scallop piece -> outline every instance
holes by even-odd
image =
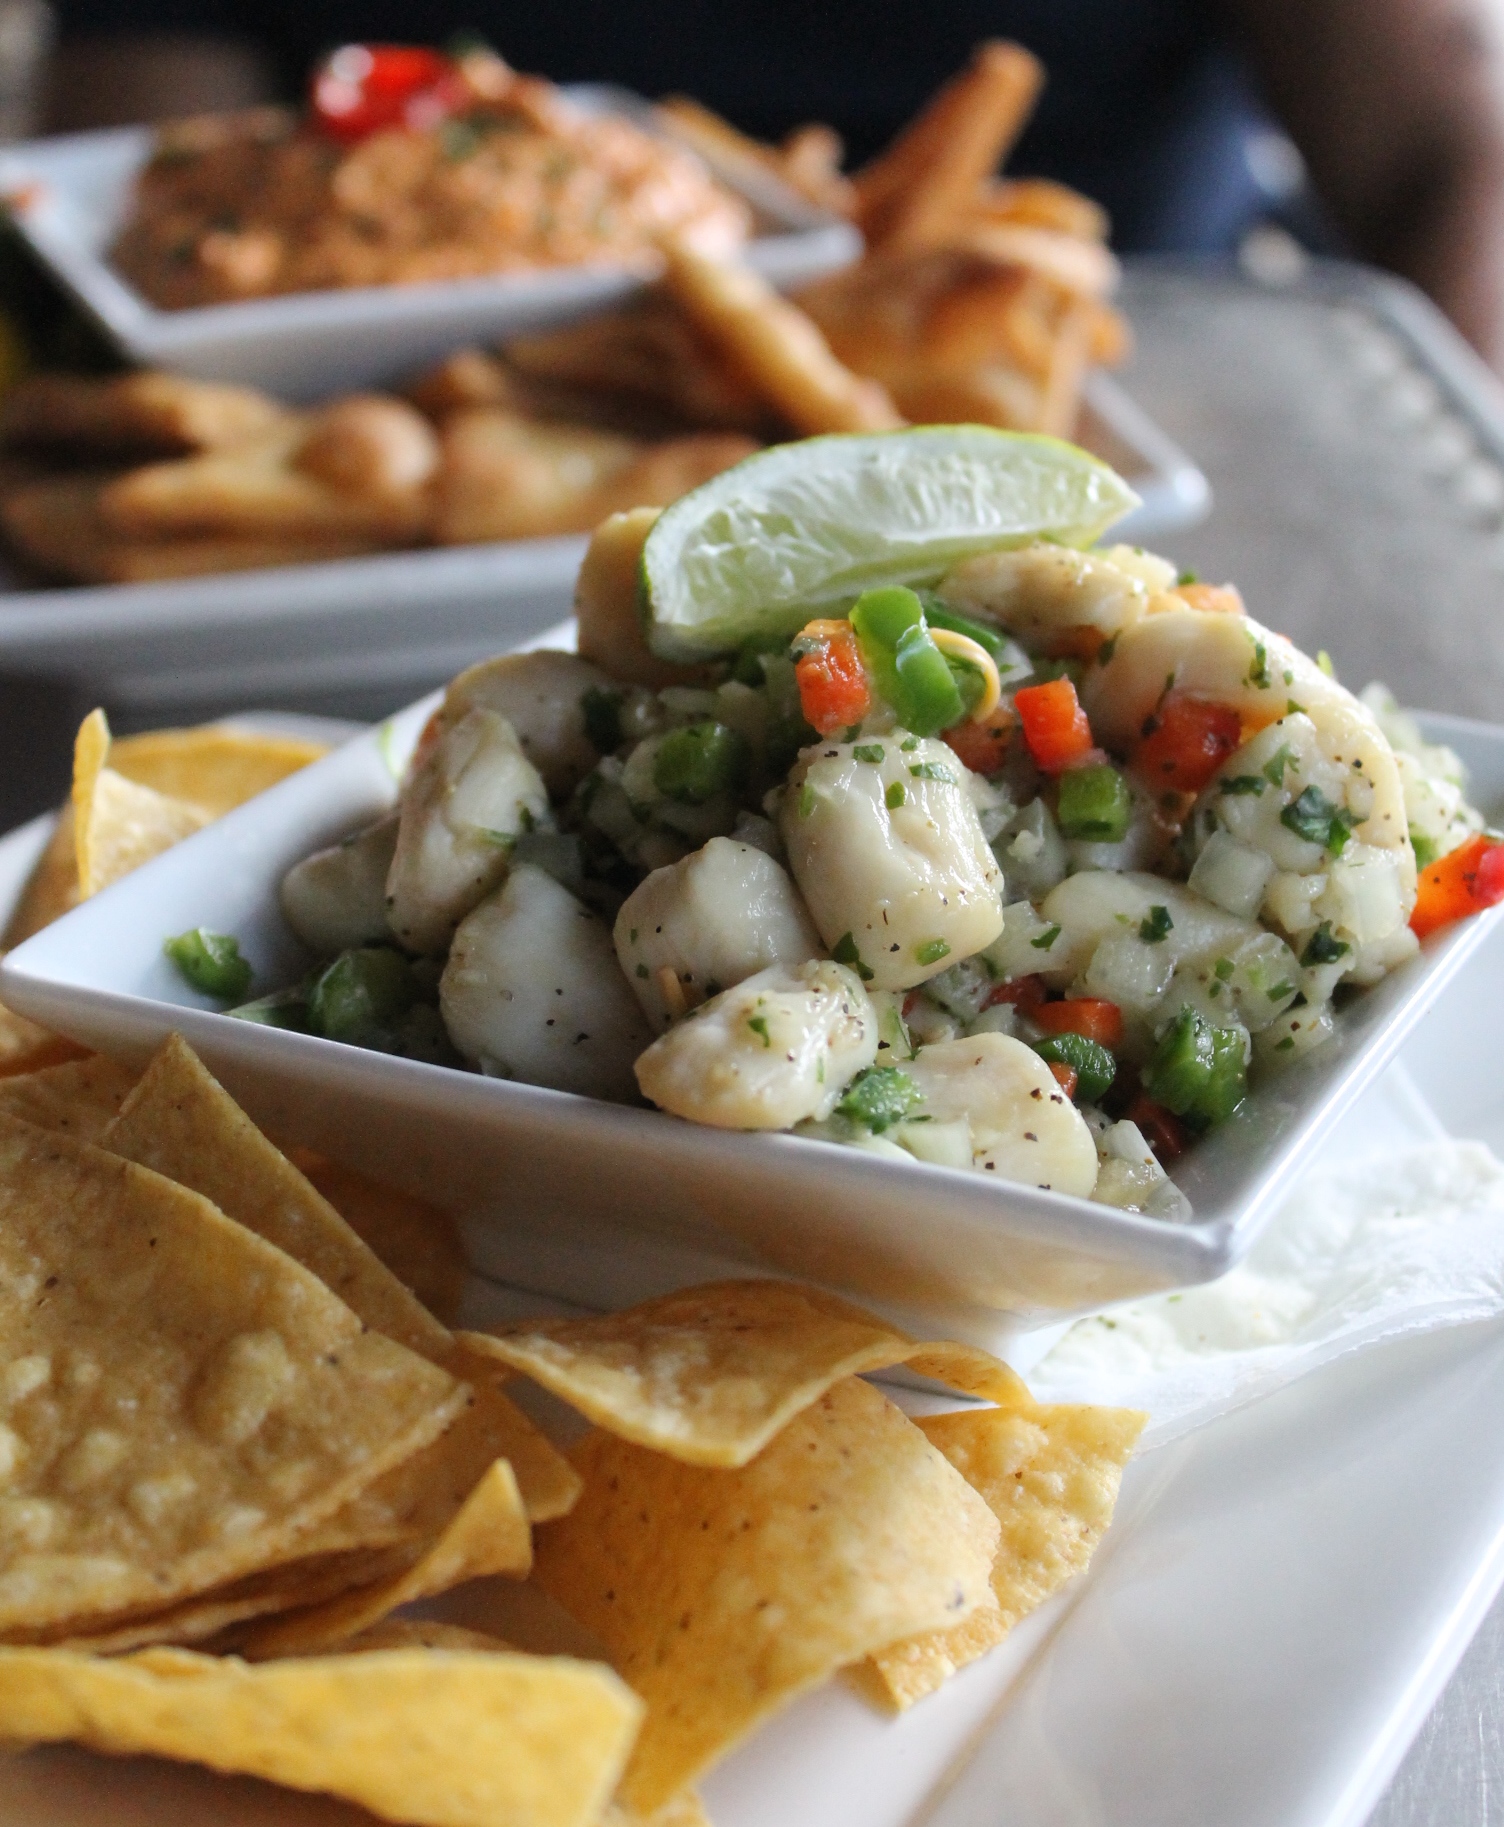
[[[511,723],[493,711],[476,708],[436,736],[424,749],[401,796],[397,842],[386,884],[389,929],[406,948],[418,953],[443,954],[459,922],[506,877],[512,845],[522,833],[550,821],[549,801],[542,779],[523,753]]]
[[[345,950],[390,940],[386,903],[386,883],[397,841],[398,819],[396,812],[295,864],[282,879],[278,897],[285,920],[300,940],[317,955],[330,957]]]
[[[828,1116],[850,1079],[875,1061],[878,1042],[878,1016],[854,972],[830,961],[812,961],[795,967],[771,966],[716,996],[653,1043],[636,1063],[636,1078],[644,1094],[663,1109],[694,1122],[731,1129],[775,1131]]]
[[[792,966],[820,956],[824,948],[788,872],[759,847],[716,836],[692,855],[650,874],[624,902],[613,928],[617,957],[643,1010],[656,1029],[665,1029],[690,1008],[774,964]]]
[[[969,1120],[975,1168],[1001,1179],[1088,1198],[1097,1180],[1098,1160],[1094,1139],[1083,1117],[1063,1091],[1044,1061],[1021,1041],[997,1032],[925,1045],[904,1068],[918,1086],[923,1099],[921,1114],[931,1116],[937,1124]]]
[[[821,935],[836,960],[852,965],[875,990],[911,988],[988,946],[1002,929],[1002,874],[986,839],[966,782],[966,770],[945,743],[895,732],[853,743],[824,742],[802,752],[781,799],[779,822],[792,873]]]
[[[590,693],[600,694],[594,701],[608,716],[625,691],[605,671],[574,654],[549,649],[506,655],[480,662],[458,675],[448,687],[439,717],[446,723],[456,722],[472,708],[491,709],[511,723],[522,751],[541,776],[552,799],[566,798],[595,765],[601,753],[592,740],[586,701]]]
[[[618,967],[609,933],[602,921],[542,869],[523,863],[513,870],[504,887],[469,914],[457,929],[440,985],[440,1010],[450,1038],[461,1054],[487,1074],[618,1101],[636,1101],[632,1062],[652,1037]]]

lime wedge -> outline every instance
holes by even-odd
[[[642,575],[649,644],[661,657],[692,661],[735,651],[752,638],[792,635],[812,616],[846,606],[865,589],[882,584],[935,582],[954,563],[972,554],[1044,538],[1074,546],[1088,546],[1139,501],[1113,469],[1074,445],[1050,437],[965,425],[918,428],[880,434],[832,435],[769,448],[700,486],[665,510],[646,539]]]

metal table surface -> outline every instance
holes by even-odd
[[[1129,273],[1125,299],[1139,345],[1125,381],[1135,396],[1209,474],[1214,510],[1204,525],[1173,540],[1169,554],[1211,581],[1237,580],[1253,612],[1311,649],[1326,648],[1346,681],[1384,678],[1404,702],[1498,721],[1504,714],[1504,490],[1497,386],[1422,303],[1337,270],[1281,288],[1182,267],[1142,266]],[[1504,1603],[1492,1610],[1370,1819],[1370,1827],[1497,1827],[1504,1822]],[[1405,329],[1446,372],[1439,387]],[[1458,409],[1459,395],[1475,406],[1482,424]]]
[[[1329,270],[1274,288],[1214,270],[1139,264],[1128,273],[1125,298],[1138,348],[1124,379],[1139,401],[1204,468],[1214,488],[1215,508],[1205,525],[1165,543],[1171,555],[1210,580],[1235,579],[1255,613],[1312,649],[1328,649],[1340,675],[1354,683],[1384,677],[1406,703],[1498,720],[1504,708],[1504,393],[1419,300],[1348,270]],[[1503,1600],[1489,1616],[1371,1819],[1373,1827],[1504,1827],[1504,1605]],[[72,733],[82,706],[40,683],[0,680],[0,830],[62,797]]]

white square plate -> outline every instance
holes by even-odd
[[[1504,916],[1496,909],[1430,939],[1419,956],[1345,1009],[1333,1039],[1254,1092],[1235,1116],[1191,1150],[1175,1175],[1194,1206],[1194,1222],[1171,1225],[1064,1195],[785,1135],[730,1133],[558,1091],[378,1054],[225,1017],[189,988],[162,953],[165,938],[198,925],[236,935],[264,990],[295,982],[312,963],[281,920],[276,890],[287,867],[389,809],[410,750],[437,699],[426,699],[166,853],[15,950],[0,965],[0,999],[81,1042],[138,1062],[173,1028],[183,1033],[254,1117],[278,1133],[363,1166],[468,1215],[477,1265],[499,1279],[597,1307],[618,1306],[669,1287],[728,1274],[770,1272],[802,1277],[999,1349],[1022,1333],[1125,1298],[1215,1278],[1240,1257],[1343,1114],[1385,1066],[1446,985]],[[1426,728],[1462,751],[1483,806],[1504,805],[1504,730],[1437,717]]]
[[[1435,1333],[1362,1353],[1129,1467],[1113,1529],[1088,1576],[1030,1617],[998,1651],[895,1723],[876,1717],[839,1683],[800,1702],[711,1775],[704,1792],[715,1827],[1191,1827],[1361,1827],[1504,1579],[1504,1324]],[[148,1759],[106,1760],[75,1750],[45,1750],[0,1759],[0,1827],[136,1827],[165,1820],[196,1827],[344,1827],[359,1817],[343,1805]],[[1504,1136],[1504,1103],[1494,1066],[1496,1012],[1504,995],[1504,930],[1499,930],[1453,984],[1402,1060],[1457,1133],[1455,1087],[1469,1086],[1466,1131]],[[0,924],[5,920],[51,825],[44,818],[0,840]],[[1374,1092],[1353,1114],[1382,1107],[1394,1147],[1428,1139],[1426,1124],[1404,1129],[1406,1101]],[[452,1596],[447,1614],[481,1628],[492,1622],[493,1586],[480,1582]],[[537,1306],[473,1281],[468,1320]]]
[[[338,289],[172,311],[156,309],[114,272],[106,257],[128,211],[135,178],[150,154],[153,132],[142,126],[28,142],[0,154],[0,191],[13,198],[14,221],[37,255],[132,360],[210,379],[251,383],[293,399],[317,398],[342,389],[387,383],[467,343],[488,342],[578,317],[640,289],[642,278],[617,267],[600,266],[422,284]],[[815,208],[771,176],[755,185],[718,171],[721,182],[750,201],[759,220],[747,259],[775,284],[792,288],[856,258],[860,234],[848,222]],[[627,91],[599,84],[565,90],[586,111],[624,114],[652,130],[650,105]]]

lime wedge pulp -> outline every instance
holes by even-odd
[[[1138,497],[1110,467],[1079,448],[1052,437],[964,425],[819,437],[762,451],[677,500],[656,521],[643,551],[642,582],[649,644],[662,657],[691,662],[734,652],[750,639],[792,635],[812,616],[847,607],[862,591],[877,585],[933,583],[965,556],[1040,539],[1084,548],[1138,503]]]

